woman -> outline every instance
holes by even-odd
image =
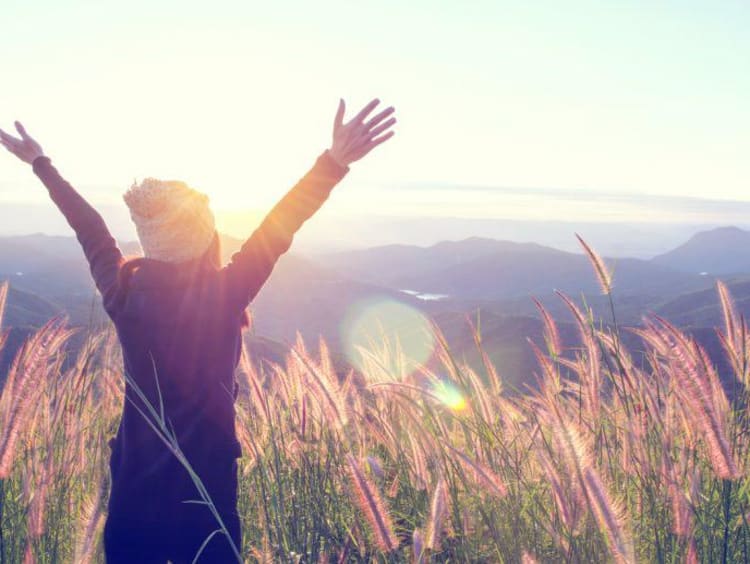
[[[314,166],[275,207],[224,268],[220,263],[219,241],[207,197],[180,182],[147,179],[124,194],[145,256],[125,261],[100,215],[59,175],[38,143],[16,122],[20,139],[0,130],[0,143],[21,160],[31,165],[76,234],[86,256],[105,309],[114,324],[122,347],[127,382],[122,417],[116,437],[111,442],[109,511],[104,534],[106,556],[109,563],[190,562],[218,526],[216,518],[206,505],[184,501],[201,499],[187,471],[165,445],[143,413],[149,413],[142,396],[164,416],[189,464],[200,478],[229,535],[213,534],[201,553],[200,562],[230,562],[236,560],[234,547],[241,548],[241,532],[237,509],[237,459],[241,453],[234,429],[236,386],[233,375],[240,357],[242,328],[247,325],[246,308],[268,278],[279,256],[289,249],[294,233],[322,204],[353,163],[393,135],[393,107],[369,117],[380,102],[374,99],[350,121],[344,124],[345,105],[342,99],[335,117],[331,147],[320,156]]]

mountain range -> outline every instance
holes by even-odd
[[[347,317],[364,301],[397,301],[433,320],[448,337],[454,353],[476,360],[466,317],[479,315],[491,355],[511,381],[522,383],[532,371],[534,363],[525,339],[540,339],[541,327],[531,296],[537,297],[562,324],[569,320],[568,311],[553,292],[562,291],[592,307],[605,321],[611,320],[610,297],[602,295],[588,258],[582,253],[571,253],[532,243],[516,243],[476,237],[458,241],[446,241],[431,246],[395,245],[309,256],[290,254],[282,257],[268,282],[252,304],[253,328],[248,338],[258,356],[275,361],[281,360],[285,347],[300,333],[311,345],[322,335],[336,355],[343,355]],[[750,313],[750,232],[729,227],[698,233],[676,249],[650,259],[603,257],[613,274],[613,297],[618,323],[637,324],[644,313],[655,312],[694,332],[710,334],[721,321],[715,288],[717,278],[728,282],[741,313]],[[65,313],[74,325],[102,324],[104,316],[77,241],[69,237],[38,235],[0,238],[0,280],[10,279],[11,289],[3,326],[28,331],[56,314]],[[225,261],[242,245],[240,240],[222,237]],[[138,254],[138,244],[121,244],[126,254]]]

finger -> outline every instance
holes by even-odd
[[[376,147],[389,139],[393,136],[395,132],[391,131],[371,141],[364,145],[357,151],[357,155],[355,160],[359,160],[370,152]]]
[[[393,113],[396,110],[392,107],[390,107],[371,118],[365,125],[366,129],[370,129],[379,123],[384,119]]]
[[[357,123],[361,122],[380,102],[380,100],[376,98],[369,103],[352,119],[350,123],[352,122]]]
[[[395,117],[384,122],[377,127],[371,130],[368,135],[369,139],[373,139],[374,138],[388,129],[394,125],[397,121]]]
[[[30,137],[27,133],[24,127],[19,121],[15,121],[15,125],[16,129],[21,136],[22,139],[26,140],[30,139]]]
[[[4,140],[0,139],[0,145],[2,145],[5,149],[14,154],[16,154],[15,147],[9,143]]]
[[[0,137],[3,141],[9,145],[17,144],[21,142],[21,141],[1,130],[0,131]]]
[[[345,103],[343,99],[340,99],[338,108],[335,116],[334,125],[334,132],[343,125],[343,120],[345,112]]]
[[[386,141],[390,139],[395,133],[394,131],[390,131],[379,137],[372,139],[369,145],[368,151],[371,150]]]

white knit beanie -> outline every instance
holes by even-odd
[[[146,257],[173,263],[185,262],[200,257],[209,247],[215,234],[215,220],[209,206],[209,200],[207,196],[178,181],[164,181],[146,177],[140,184],[134,184],[123,196],[135,225],[140,242]]]

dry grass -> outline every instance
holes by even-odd
[[[641,350],[625,350],[616,331],[592,320],[588,311],[561,295],[579,328],[580,342],[570,349],[562,346],[553,320],[543,308],[546,350],[535,344],[539,360],[538,389],[522,397],[505,394],[500,376],[480,349],[483,366],[470,367],[452,356],[442,336],[437,334],[439,369],[392,375],[384,367],[403,365],[387,351],[367,354],[362,375],[336,374],[324,342],[313,354],[299,340],[284,366],[257,366],[246,356],[241,364],[237,427],[245,455],[241,461],[240,510],[245,534],[241,557],[248,561],[290,561],[313,562],[384,561],[620,562],[749,561],[750,510],[747,328],[723,285],[719,289],[726,324],[718,332],[734,373],[736,396],[728,399],[702,347],[663,319],[650,319],[637,331],[642,340]],[[108,440],[116,428],[124,386],[114,335],[91,335],[75,362],[62,363],[62,349],[71,332],[55,320],[38,331],[18,354],[0,398],[0,548],[5,562],[101,561],[100,531],[106,505]],[[584,244],[604,291],[610,293],[613,279],[597,255]],[[459,394],[461,401],[444,403],[444,386]],[[482,348],[482,336],[475,330],[475,343]],[[0,312],[6,294],[0,287]]]

